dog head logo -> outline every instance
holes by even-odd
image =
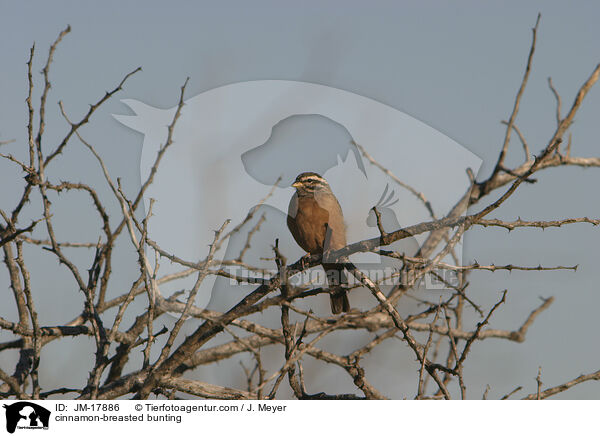
[[[293,240],[285,224],[294,179],[302,172],[316,172],[328,181],[343,210],[348,243],[379,236],[379,231],[368,211],[377,204],[384,213],[384,227],[405,226],[432,219],[429,211],[420,199],[397,183],[390,173],[426,196],[439,216],[447,213],[471,185],[465,169],[477,173],[482,161],[463,147],[431,127],[389,106],[356,94],[327,86],[295,81],[262,80],[231,84],[204,92],[187,100],[176,125],[172,146],[163,157],[153,183],[145,193],[146,208],[151,198],[156,199],[149,225],[149,236],[163,249],[191,262],[203,260],[216,230],[229,218],[236,230],[223,245],[216,268],[229,268],[230,276],[238,274],[241,265],[251,265],[257,270],[274,269],[272,245],[278,238],[281,250],[290,260],[305,254]],[[135,100],[122,100],[135,114],[113,116],[121,123],[143,134],[140,173],[142,184],[150,173],[158,151],[164,142],[177,108],[157,109]],[[216,310],[228,309],[248,289],[226,278],[209,275],[201,285],[194,304]],[[164,298],[181,289],[192,289],[196,278],[189,276],[176,282],[165,283],[159,288]],[[352,262],[380,262],[379,256],[372,253],[352,255]],[[159,266],[162,274],[175,273],[183,267],[163,261]],[[410,250],[423,243],[422,235],[415,235]]]
[[[345,161],[351,153],[357,168],[366,177],[367,175],[363,160],[357,148],[353,144],[353,138],[344,126],[322,115],[293,115],[282,120],[272,127],[271,135],[265,143],[243,153],[241,159],[246,173],[255,180],[267,186],[289,187],[298,174],[309,170],[321,174],[325,174],[331,169],[337,166],[339,160]]]
[[[46,429],[49,427],[50,411],[41,406],[31,402],[22,401],[8,405],[4,405],[6,418],[6,428],[9,433],[14,433],[17,428],[22,429],[32,429],[41,428]]]

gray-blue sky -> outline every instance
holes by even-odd
[[[74,29],[57,50],[52,75],[53,86],[48,115],[48,145],[66,130],[55,104],[61,98],[69,114],[79,114],[104,91],[113,87],[125,73],[140,65],[145,70],[129,82],[119,98],[135,98],[161,108],[175,105],[179,86],[190,75],[189,97],[223,84],[256,79],[289,79],[329,85],[373,98],[414,116],[457,141],[484,159],[483,174],[493,165],[505,131],[499,122],[509,115],[522,74],[537,12],[542,12],[537,49],[518,123],[534,151],[546,143],[554,129],[554,100],[545,80],[551,75],[566,107],[599,60],[597,23],[600,7],[596,2],[453,2],[303,2],[302,6],[289,2],[255,1],[250,8],[245,2],[102,2],[0,2],[0,97],[0,140],[12,138],[25,142],[26,88],[25,64],[31,42],[37,41],[38,56],[47,54],[48,45],[68,23]],[[543,366],[547,386],[597,368],[598,348],[594,346],[597,302],[597,230],[585,224],[564,229],[541,231],[474,230],[465,237],[466,258],[475,258],[481,263],[554,264],[580,264],[579,272],[519,273],[480,273],[471,277],[471,287],[480,301],[490,305],[502,289],[509,288],[508,309],[497,313],[493,326],[510,329],[536,305],[538,296],[556,295],[557,301],[533,326],[524,345],[491,340],[474,347],[472,364],[465,369],[468,380],[479,386],[492,385],[492,393],[501,394],[520,384],[533,391],[538,364]],[[541,218],[600,215],[597,198],[598,170],[553,169],[540,174],[538,185],[524,186],[496,215],[505,218]],[[116,99],[109,103],[83,132],[101,148],[113,174],[123,177],[127,191],[133,193],[139,180],[140,136],[112,120],[110,113],[126,113],[126,108]],[[573,125],[573,154],[584,156],[598,155],[600,91],[593,89]],[[82,169],[95,164],[86,151],[72,146],[72,153],[61,160],[65,173],[75,178],[102,184],[101,174]],[[1,204],[20,194],[5,188],[19,173],[1,162]],[[48,293],[60,288],[65,276],[53,259],[47,267]],[[590,383],[563,394],[563,398],[598,398],[600,390]],[[516,163],[522,156],[517,142],[509,158]],[[480,370],[487,361],[494,365],[484,373]],[[87,226],[83,222],[79,231],[84,240]],[[44,294],[39,299],[55,300]]]

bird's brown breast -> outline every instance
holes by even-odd
[[[333,250],[346,246],[345,227],[341,208],[334,196],[318,198],[307,196],[299,196],[295,193],[290,202],[287,220],[288,227],[297,243],[307,252],[313,254],[323,253],[324,244],[326,249]]]

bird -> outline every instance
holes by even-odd
[[[331,308],[332,314],[338,314],[349,311],[350,307],[347,292],[343,285],[348,284],[343,263],[339,263],[339,259],[326,259],[328,252],[337,250],[346,246],[346,228],[341,207],[325,178],[314,172],[304,172],[299,174],[291,186],[296,189],[290,201],[287,219],[287,225],[293,237],[300,247],[311,255],[319,254],[324,255],[322,265],[325,271],[329,287]]]

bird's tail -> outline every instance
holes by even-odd
[[[333,314],[338,314],[350,311],[350,306],[346,289],[344,287],[348,282],[343,265],[337,264],[328,264],[323,266],[326,273],[328,284],[329,285],[331,310]]]
[[[339,314],[344,312],[348,312],[350,310],[349,299],[348,301],[347,291],[343,291],[331,294],[330,298],[331,310],[333,314]]]

